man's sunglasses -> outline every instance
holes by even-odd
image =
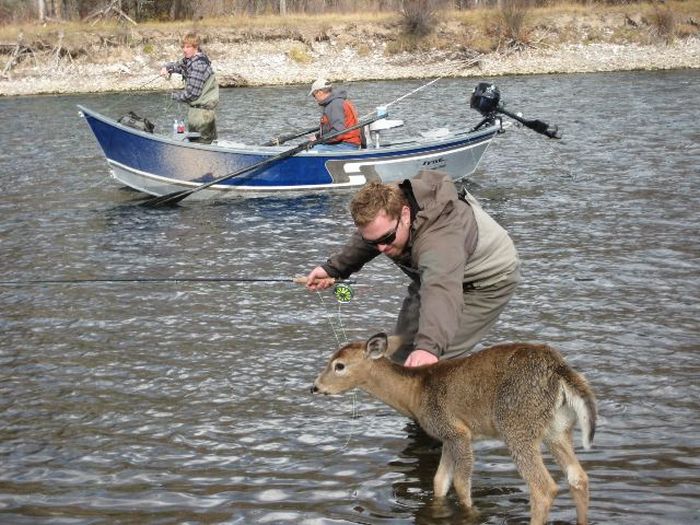
[[[399,218],[393,230],[392,230],[381,237],[377,239],[371,240],[363,238],[364,242],[372,246],[385,245],[389,245],[393,243],[396,238],[397,232],[400,222],[400,218]]]

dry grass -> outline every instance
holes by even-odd
[[[295,45],[287,52],[287,56],[294,62],[301,64],[306,64],[311,63],[313,59],[306,48],[299,45]]]
[[[184,35],[187,31],[195,30],[204,34],[213,33],[220,29],[230,30],[250,31],[291,27],[297,30],[316,30],[320,27],[349,24],[376,24],[395,23],[398,19],[398,14],[378,13],[359,13],[355,14],[323,14],[311,16],[294,15],[283,17],[276,15],[223,17],[209,18],[195,21],[151,22],[140,23],[136,26],[122,24],[111,19],[99,21],[95,24],[78,22],[5,24],[0,26],[0,42],[17,41],[21,34],[27,40],[52,38],[58,31],[63,31],[67,34],[84,34],[88,33],[107,34],[130,32],[140,33],[149,32]]]
[[[153,54],[165,42],[176,43],[185,32],[194,29],[203,35],[205,44],[215,42],[295,39],[306,45],[332,37],[366,54],[371,41],[386,43],[387,54],[464,46],[482,53],[510,44],[545,45],[579,42],[649,43],[655,41],[697,35],[700,18],[700,0],[667,0],[662,6],[656,3],[634,3],[617,5],[597,4],[593,7],[580,4],[557,4],[541,7],[496,9],[490,8],[440,12],[434,23],[436,29],[422,36],[406,32],[400,13],[359,12],[348,14],[291,15],[284,18],[276,15],[207,18],[192,22],[148,22],[135,26],[119,24],[114,21],[101,21],[94,25],[76,22],[61,23],[6,25],[0,27],[0,43],[20,42],[35,49],[54,49],[61,38],[62,46],[68,49],[79,49],[125,47]],[[305,60],[302,46],[292,59],[300,61]]]
[[[150,22],[146,24],[139,24],[151,29],[155,29],[184,32],[193,29],[204,32],[220,28],[250,30],[289,27],[304,30],[314,30],[321,26],[327,26],[353,24],[380,24],[398,20],[398,14],[362,12],[354,14],[341,13],[333,14],[304,15],[293,14],[283,17],[276,15],[263,15],[257,16],[241,15],[233,17],[224,17],[208,18],[192,22]]]

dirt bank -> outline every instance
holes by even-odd
[[[696,33],[670,39],[648,38],[634,42],[600,37],[630,27],[644,31],[642,19],[635,20],[628,15],[619,14],[605,18],[581,15],[570,20],[545,21],[533,28],[526,43],[482,53],[467,45],[464,25],[456,22],[442,23],[436,33],[439,37],[431,47],[405,52],[389,52],[396,41],[397,27],[391,24],[344,24],[311,30],[303,30],[286,27],[273,29],[207,28],[204,48],[211,57],[222,86],[248,86],[309,83],[320,74],[337,81],[413,78],[427,78],[439,76],[489,77],[501,75],[691,68],[700,68],[700,39]],[[59,32],[51,44],[42,41],[3,43],[5,71],[0,78],[0,96],[121,91],[139,89],[173,89],[180,86],[176,80],[167,81],[156,77],[161,64],[180,56],[179,39],[183,33],[133,27],[105,33],[95,32],[79,35]],[[13,64],[11,53],[21,51]],[[590,36],[594,31],[599,36],[595,42]]]

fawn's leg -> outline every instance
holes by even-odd
[[[575,455],[573,443],[572,430],[571,429],[560,434],[553,439],[546,440],[546,443],[554,458],[566,476],[576,506],[577,516],[577,525],[585,525],[589,522],[587,516],[588,512],[589,498],[588,477]]]
[[[452,481],[459,500],[464,507],[468,509],[472,509],[471,490],[471,480],[473,465],[473,453],[471,445],[471,440],[468,432],[459,434],[450,439],[443,442],[443,454],[447,453],[452,460]]]
[[[452,455],[452,447],[448,446],[447,443],[443,443],[440,462],[434,478],[434,498],[441,498],[445,497],[452,483],[454,474],[454,459]]]
[[[531,441],[525,442],[518,441],[514,443],[507,443],[511,451],[514,462],[519,472],[530,488],[531,525],[545,525],[551,505],[557,493],[557,486],[545,466],[542,457],[539,444]]]

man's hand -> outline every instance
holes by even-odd
[[[431,365],[437,362],[438,358],[433,354],[427,351],[419,349],[416,349],[409,355],[404,364],[405,367],[414,367],[426,365]]]
[[[170,76],[170,74],[165,67],[162,67],[160,71],[160,75],[165,78],[169,78]]]
[[[325,270],[320,266],[313,269],[307,276],[305,285],[308,290],[315,291],[325,289],[330,287],[335,283],[335,279],[331,278]]]

